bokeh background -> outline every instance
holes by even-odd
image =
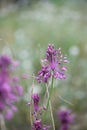
[[[32,78],[23,79],[21,75],[25,73],[29,75],[35,74],[35,76],[40,68],[40,60],[44,57],[46,49],[49,43],[53,43],[57,48],[61,46],[63,54],[67,54],[69,61],[67,75],[67,79],[63,81],[59,80],[55,82],[55,88],[54,93],[52,97],[52,102],[55,121],[56,129],[59,129],[59,121],[56,115],[56,113],[60,106],[66,106],[71,109],[76,116],[74,123],[71,127],[71,130],[87,130],[87,0],[0,0],[0,53],[6,53],[10,55],[15,59],[19,60],[20,64],[19,68],[17,72],[20,77],[21,81],[21,86],[22,84],[24,90],[24,94],[22,100],[17,105],[20,111],[16,113],[14,117],[11,121],[6,121],[7,130],[30,130],[29,108],[26,104],[30,99],[30,91],[32,84]],[[38,85],[35,81],[35,85],[34,92],[38,91],[43,98],[44,95],[44,85]],[[48,112],[45,122],[50,122],[49,114]]]

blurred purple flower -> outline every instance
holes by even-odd
[[[70,109],[60,109],[58,112],[58,117],[61,123],[61,125],[60,130],[68,130],[69,129],[69,125],[72,123],[73,123],[75,117],[74,113],[73,115]]]
[[[35,78],[37,79],[39,83],[43,82],[47,83],[45,82],[48,82],[49,78],[52,76],[56,79],[57,78],[61,79],[65,79],[66,78],[66,74],[65,73],[67,69],[65,65],[64,64],[68,62],[67,57],[62,55],[61,50],[60,48],[56,49],[55,49],[54,45],[49,44],[47,49],[45,58],[46,59],[42,60],[43,64],[41,70],[38,72],[38,76]]]
[[[10,57],[6,56],[7,55],[3,55],[1,56],[0,57],[0,68],[5,68],[6,67],[7,68],[11,63],[11,61]]]
[[[18,85],[16,85],[15,88],[15,90],[19,96],[22,96],[23,92],[22,86]]]
[[[22,97],[23,90],[21,86],[19,86],[18,80],[15,80],[15,83],[13,79],[14,79],[12,68],[13,66],[12,62],[13,62],[10,57],[6,55],[2,55],[1,57],[0,55],[0,114],[1,114],[7,119],[11,119],[13,117],[13,113],[17,111],[17,109],[14,105],[14,104],[17,100],[18,102],[21,95]]]
[[[5,118],[8,120],[12,119],[13,115],[13,111],[10,109],[9,108],[6,112]]]

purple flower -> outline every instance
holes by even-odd
[[[46,125],[42,125],[42,124],[41,120],[37,119],[36,119],[33,124],[32,129],[33,130],[49,130],[50,128],[50,126]]]
[[[60,129],[61,130],[68,130],[69,129],[69,125],[67,124],[63,124]]]
[[[9,108],[6,112],[5,118],[8,120],[12,119],[13,115],[13,111],[10,109]]]
[[[36,93],[37,94],[33,94],[32,97],[34,104],[34,110],[37,111],[39,110],[39,106],[38,106],[40,98],[38,94]]]
[[[0,68],[5,68],[6,66],[6,68],[11,64],[11,60],[9,56],[5,55],[1,55],[3,56],[0,56]]]
[[[42,67],[41,71],[38,72],[38,76],[37,79],[40,84],[42,81],[46,83],[51,76],[51,72],[50,71],[49,66],[45,65],[47,66],[42,66]]]
[[[61,127],[60,130],[68,130],[69,126],[74,120],[75,115],[73,114],[72,114],[71,110],[67,109],[62,109],[58,111],[58,117],[61,123]]]
[[[18,102],[21,95],[22,97],[23,90],[21,86],[19,86],[19,84],[18,80],[15,80],[15,83],[13,79],[14,79],[12,68],[13,66],[12,62],[13,62],[10,57],[6,55],[2,55],[1,57],[0,55],[0,114],[4,114],[2,115],[7,119],[11,119],[13,117],[13,113],[17,111],[17,109],[15,105],[14,104],[17,100]]]
[[[37,79],[39,83],[43,82],[47,83],[45,82],[48,82],[49,78],[52,76],[56,79],[57,78],[61,79],[65,79],[66,78],[66,74],[65,73],[67,69],[65,65],[64,64],[68,62],[67,57],[62,55],[61,49],[60,48],[56,49],[55,49],[54,45],[49,44],[47,49],[45,59],[43,60],[43,64],[41,69],[38,73],[38,75],[36,79]]]
[[[32,130],[42,130],[42,125],[41,120],[35,120],[33,124]]]
[[[49,130],[50,129],[50,125],[45,125],[42,130]]]
[[[18,85],[17,84],[14,88],[18,95],[21,96],[22,96],[23,92],[22,86]]]

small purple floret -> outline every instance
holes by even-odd
[[[49,66],[42,66],[42,69],[38,72],[38,76],[37,79],[40,84],[42,81],[46,83],[51,76],[51,72],[50,71]]]
[[[49,130],[50,128],[50,126],[46,125],[43,126],[41,120],[37,119],[36,119],[33,124],[32,129],[33,130]]]
[[[38,105],[39,103],[40,98],[38,94],[33,94],[32,97],[34,104],[34,110],[37,111],[38,111],[39,107]]]
[[[33,129],[31,130],[42,130],[42,125],[41,120],[35,120],[33,125]]]

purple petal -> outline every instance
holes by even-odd
[[[17,85],[18,86],[15,86],[17,92],[19,96],[22,96],[23,94],[23,88],[21,86]]]
[[[12,105],[11,108],[14,112],[17,112],[18,111],[17,107]]]
[[[13,111],[10,109],[9,108],[6,112],[5,118],[8,120],[12,119],[13,115]]]

